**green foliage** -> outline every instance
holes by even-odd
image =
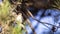
[[[3,21],[7,21],[9,13],[10,4],[9,4],[8,0],[6,0],[3,2],[2,3],[0,6],[0,20]]]
[[[11,10],[11,5],[8,0],[4,0],[2,3],[1,5],[0,3],[0,22],[2,25],[2,27],[5,27],[3,29],[7,30],[2,33],[6,34],[7,34],[8,31],[10,32],[8,34],[22,34],[22,30],[20,29],[23,27],[20,26],[20,22],[17,22],[17,25],[15,27],[11,26],[13,25],[9,26],[10,23],[11,25],[10,21],[14,21],[15,18],[12,14],[10,10]],[[6,33],[4,33],[4,32],[5,32]]]
[[[14,29],[13,27],[13,32],[11,33],[16,34],[23,34],[21,32],[21,28],[18,24]]]

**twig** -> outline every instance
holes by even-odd
[[[35,19],[35,18],[29,10],[28,11],[29,15],[33,18],[32,19],[36,20],[38,23],[46,24],[57,27],[58,28],[60,28],[60,26],[57,26],[49,23],[38,21],[40,20]]]
[[[26,16],[24,12],[21,11],[24,16],[26,19],[28,24],[31,28],[33,32],[33,34],[36,34],[35,29],[33,28],[31,23],[27,16]]]
[[[35,29],[33,28],[31,23],[29,19],[27,19],[27,21],[31,28],[34,34],[36,34]]]

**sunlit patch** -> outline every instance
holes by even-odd
[[[17,21],[21,22],[22,24],[23,19],[22,21],[23,18],[21,13],[17,15],[16,20]]]

